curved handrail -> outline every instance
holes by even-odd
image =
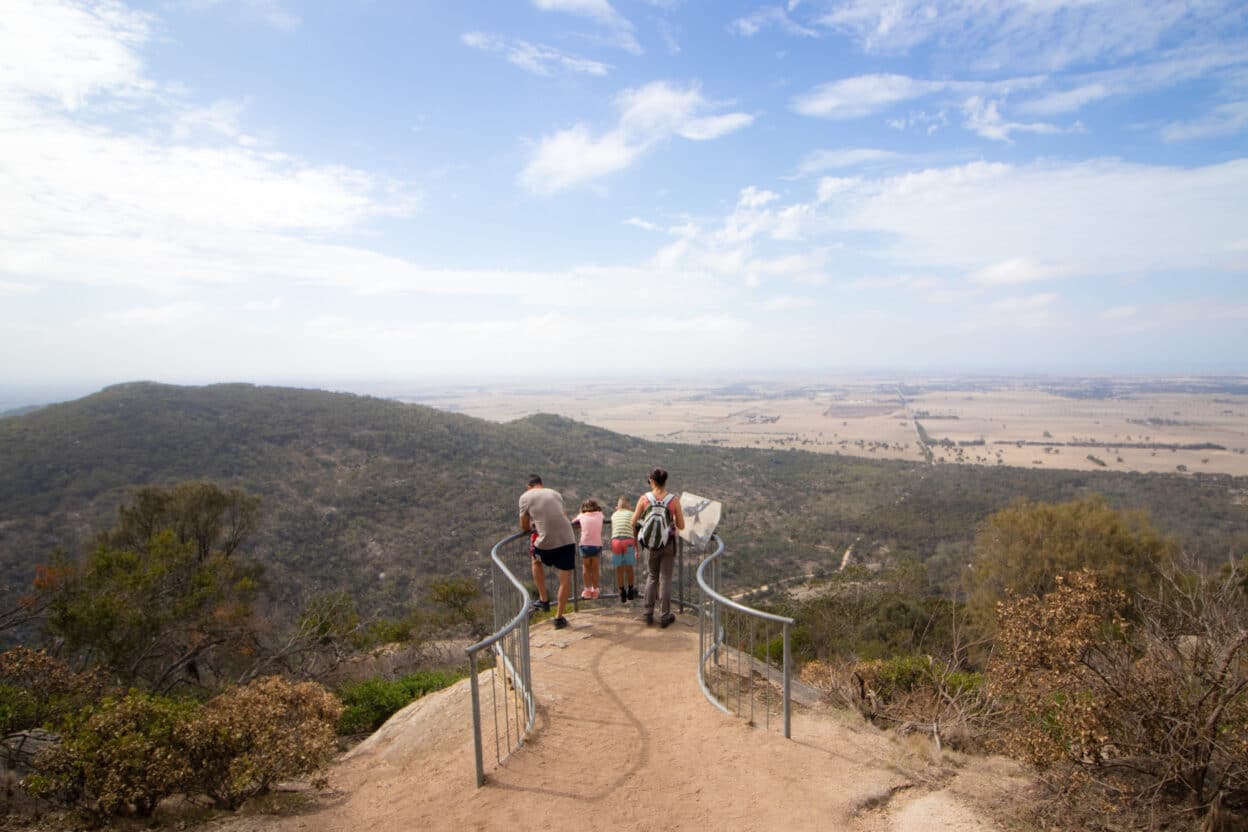
[[[478,655],[487,648],[493,651],[506,676],[503,683],[504,696],[510,680],[511,695],[518,711],[521,702],[525,711],[522,730],[518,712],[515,739],[511,737],[511,707],[504,702],[503,713],[508,755],[523,744],[525,735],[532,730],[536,717],[536,703],[533,695],[528,627],[531,597],[527,589],[503,562],[501,549],[528,535],[520,530],[499,541],[491,548],[494,623],[497,631],[484,639],[466,648],[469,662],[476,776],[477,786],[483,785],[485,780],[483,755],[478,667]],[[498,697],[491,674],[495,728],[496,755],[500,762],[505,756],[499,756],[497,748],[500,732],[498,724]],[[499,621],[515,606],[519,606],[516,614],[504,623]],[[506,579],[500,587],[499,573]],[[508,592],[507,582],[514,592]]]
[[[791,736],[791,681],[792,675],[791,630],[795,619],[761,611],[735,601],[721,594],[711,583],[718,584],[718,563],[724,552],[724,544],[717,534],[711,536],[717,548],[698,565],[696,576],[701,596],[699,607],[699,654],[697,675],[699,686],[708,700],[726,714],[733,713],[709,687],[706,677],[707,660],[718,660],[722,648],[726,648],[721,620],[722,610],[726,607],[751,617],[781,625],[783,629],[783,704],[784,734],[786,738]],[[748,677],[753,676],[755,657],[751,653]],[[753,711],[753,687],[750,692],[750,711]],[[707,573],[708,569],[715,574],[708,584]],[[740,651],[736,650],[738,661],[740,665]]]
[[[502,629],[465,649],[470,654],[475,653],[492,646],[521,624],[522,619],[527,620],[531,598],[528,590],[514,575],[501,560],[499,553],[500,548],[526,535],[523,531],[513,534],[501,540],[492,547],[490,554],[492,560],[517,590],[522,594],[523,604],[519,613]]]

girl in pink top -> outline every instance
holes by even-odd
[[[594,499],[588,499],[581,504],[581,512],[572,521],[572,526],[580,528],[580,551],[582,556],[584,589],[581,597],[587,599],[595,599],[599,597],[600,587],[600,557],[602,550],[602,538],[603,516],[601,507]]]

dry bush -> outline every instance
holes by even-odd
[[[198,718],[184,726],[179,737],[194,771],[184,791],[208,796],[220,808],[235,809],[252,796],[266,792],[277,782],[313,772],[329,761],[336,750],[336,726],[342,712],[342,703],[321,685],[312,682],[292,683],[277,677],[267,677],[223,693],[206,703]]]
[[[1025,598],[1000,605],[996,655],[989,668],[990,688],[998,698],[1005,718],[995,744],[1001,751],[1039,766],[1059,798],[1053,805],[1061,821],[1093,828],[1112,816],[1116,825],[1194,824],[1199,820],[1211,828],[1248,807],[1248,602],[1237,574],[1216,577],[1165,569],[1156,587],[1132,600],[1119,590],[1106,589],[1090,571],[1062,579],[1055,590],[1040,598]]]

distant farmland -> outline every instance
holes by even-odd
[[[456,388],[448,387],[383,391],[386,395],[501,422],[546,411],[645,439],[740,447],[787,448],[878,458],[926,460],[934,464],[997,465],[1092,470],[1248,475],[1248,378],[1061,379],[1045,378],[818,379],[804,378],[725,384],[711,382],[658,384],[582,383],[541,387]]]

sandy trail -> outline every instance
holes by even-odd
[[[633,611],[614,609],[572,615],[570,628],[556,632],[547,621],[532,628],[533,681],[539,704],[536,731],[524,747],[501,766],[495,766],[491,740],[487,738],[487,786],[475,788],[467,680],[412,704],[330,770],[330,790],[295,815],[230,818],[213,826],[241,832],[276,830],[397,832],[418,829],[656,829],[811,830],[996,829],[955,793],[922,788],[913,750],[845,714],[805,712],[794,715],[792,741],[755,727],[722,713],[707,702],[696,684],[697,619],[683,614],[668,630],[640,625]]]

